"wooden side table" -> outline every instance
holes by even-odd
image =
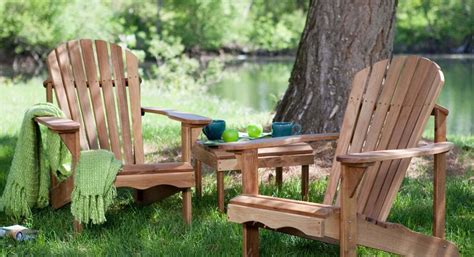
[[[282,180],[282,167],[295,166],[301,165],[302,175],[301,181],[302,195],[302,200],[308,200],[309,165],[314,163],[314,152],[311,146],[305,143],[298,143],[279,147],[263,148],[258,150],[259,168],[276,168],[276,185],[281,188]],[[193,147],[192,152],[195,162],[196,193],[200,198],[202,194],[202,176],[201,171],[203,162],[216,171],[217,182],[218,208],[221,212],[224,212],[224,172],[232,170],[240,170],[240,168],[234,154],[229,152],[223,151],[213,147],[204,146],[199,140]]]

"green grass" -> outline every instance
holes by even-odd
[[[40,231],[38,238],[30,242],[16,242],[10,239],[0,239],[0,255],[78,255],[97,256],[110,255],[179,256],[241,256],[241,229],[239,225],[227,222],[226,216],[217,211],[215,177],[209,174],[204,177],[204,196],[200,199],[193,197],[193,223],[191,227],[182,224],[180,195],[176,195],[158,203],[143,207],[133,204],[130,190],[119,190],[119,196],[116,203],[107,215],[107,221],[104,225],[87,227],[83,233],[75,237],[71,227],[72,216],[68,207],[54,211],[50,208],[35,210],[32,218],[27,220],[23,224]],[[146,85],[143,89],[143,105],[178,109],[206,115],[215,118],[225,118],[228,122],[229,127],[242,127],[249,122],[269,123],[270,113],[259,113],[202,93],[170,92],[160,91]],[[44,99],[44,92],[41,86],[40,80],[34,79],[23,85],[9,87],[0,85],[0,100],[3,110],[0,119],[0,193],[3,189],[13,153],[20,121],[25,108]],[[447,238],[456,244],[464,256],[474,256],[474,183],[466,178],[474,176],[474,172],[471,167],[464,176],[449,177],[447,183]],[[431,225],[432,182],[428,179],[410,179],[406,178],[388,220],[403,224],[411,229],[430,235]],[[261,230],[261,256],[338,256],[339,250],[337,246],[272,232]],[[164,153],[176,154],[176,148],[179,144],[179,123],[152,115],[145,115],[143,135],[149,152],[147,160],[158,159]],[[260,189],[262,194],[295,199],[299,198],[300,186],[298,178],[285,183],[281,190],[268,183],[261,184]],[[310,201],[320,202],[323,196],[326,182],[322,180],[310,183]],[[226,176],[226,201],[240,193],[240,184]],[[359,256],[386,256],[389,255],[375,250],[359,247]],[[466,158],[472,158],[471,139],[459,139],[457,144],[466,146]],[[14,222],[0,212],[0,225],[8,225]]]

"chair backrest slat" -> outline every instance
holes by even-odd
[[[93,114],[91,106],[91,102],[89,96],[89,91],[86,85],[86,81],[85,73],[83,67],[80,46],[79,41],[75,40],[76,41],[71,41],[67,44],[69,51],[74,79],[76,85],[77,91],[79,98],[79,103],[81,108],[85,130],[88,141],[89,147],[92,149],[98,149],[97,135],[97,131],[94,122]]]
[[[387,66],[388,60],[384,60],[375,64],[372,68],[366,91],[363,97],[362,105],[353,134],[353,139],[350,146],[349,152],[355,153],[356,152],[360,152],[362,148],[366,138],[367,132],[372,116],[374,108],[376,105],[380,88],[382,84]],[[363,135],[365,136],[358,136]]]
[[[67,117],[72,117],[71,114],[68,101],[65,90],[63,84],[61,72],[57,58],[56,53],[57,52],[53,50],[48,56],[48,67],[49,75],[52,81],[56,86],[54,91],[58,102],[59,107],[60,107]]]
[[[98,133],[99,144],[101,149],[110,150],[109,140],[106,123],[104,110],[103,99],[97,75],[97,65],[95,59],[92,40],[82,39],[80,42],[82,50],[82,56],[86,73],[88,85],[89,90],[92,102],[95,121]]]
[[[405,63],[406,58],[397,58],[391,63],[391,67],[387,75],[387,81],[382,92],[380,99],[377,104],[377,108],[374,115],[373,121],[371,125],[371,131],[380,131],[384,124],[393,124],[391,123],[397,119],[392,119],[397,116],[399,110],[398,106],[402,103],[408,88],[409,82],[398,80],[401,78],[411,78],[414,72],[414,69],[403,69],[404,65],[416,65],[418,59],[412,59]],[[362,151],[366,151],[366,149],[375,149],[377,142],[379,147],[387,147],[386,143],[383,143],[384,137],[388,138],[389,133],[382,135],[382,139],[378,136],[367,136],[366,144]],[[372,185],[375,179],[377,170],[372,165],[368,170],[366,175],[363,180],[361,188],[363,188],[367,185]],[[361,202],[366,202],[370,190],[365,190],[359,194],[359,198]],[[387,118],[387,113],[390,107],[393,115]],[[358,211],[362,212],[365,206],[360,205]],[[401,85],[397,87],[399,81],[407,86],[404,87]],[[402,74],[402,69],[406,73]]]
[[[324,199],[324,204],[332,204],[335,198],[339,182],[341,169],[341,165],[336,159],[337,154],[341,154],[347,152],[352,136],[352,131],[356,122],[365,87],[360,85],[366,85],[370,70],[368,69],[364,69],[356,74],[353,80],[352,85],[351,93],[349,97],[345,114],[341,128],[341,132],[347,132],[345,133],[340,133],[336,149],[336,156],[334,157],[332,169],[330,174],[325,196]]]
[[[132,147],[130,127],[129,116],[129,112],[125,82],[122,47],[114,44],[111,44],[110,48],[112,65],[113,69],[115,85],[117,95],[117,99],[119,110],[121,125],[122,141],[124,150],[125,160],[125,164],[133,163]]]
[[[430,99],[436,99],[440,92],[444,84],[444,78],[442,72],[439,77],[437,75],[433,83],[433,87],[425,101],[421,111],[421,114],[408,143],[408,146],[412,146],[416,145],[423,132],[424,126],[428,120],[430,116],[431,110],[435,107],[435,102]],[[411,159],[402,159],[398,167],[398,171],[404,171],[402,172],[396,172],[394,179],[392,182],[392,187],[388,188],[388,192],[383,194],[384,200],[381,200],[376,207],[376,210],[373,215],[377,215],[376,217],[381,220],[385,220],[388,216],[397,192],[402,182],[404,174],[408,167],[410,163]]]
[[[341,130],[341,139],[336,150],[336,156],[350,152],[356,152],[414,147],[418,142],[444,81],[438,66],[429,60],[414,56],[395,57],[390,63],[386,60],[378,62],[356,74],[347,109]],[[358,211],[369,217],[379,220],[386,220],[407,169],[410,159],[379,162],[368,169],[358,190]],[[340,198],[336,194],[340,178],[340,164],[334,162],[325,198],[325,204],[332,204],[335,199],[337,205]],[[361,96],[362,91],[366,92]]]
[[[396,148],[407,148],[416,146],[420,138],[425,124],[435,103],[433,97],[438,90],[441,77],[437,73],[437,67],[433,65],[430,61],[421,59],[419,65],[423,67],[427,66],[426,76],[422,79],[414,79],[409,88],[415,90],[419,88],[418,92],[412,91],[415,96],[413,101],[404,106],[404,110],[412,109],[408,116],[402,116],[403,120],[399,120],[397,125],[405,123],[404,129],[401,127],[395,128],[403,131]],[[382,214],[383,206],[388,206],[387,197],[391,192],[396,194],[405,174],[406,169],[408,168],[409,160],[403,161],[407,164],[402,165],[402,160],[395,160],[390,163],[390,167],[384,171],[388,173],[378,194],[378,200],[376,200],[371,216],[378,218],[383,218]],[[431,109],[425,108],[431,104]],[[418,87],[416,83],[422,84]],[[389,205],[391,208],[393,201]],[[434,85],[430,87],[425,85]],[[397,188],[396,192],[393,188]]]
[[[96,49],[101,82],[102,82],[102,91],[104,99],[105,104],[105,108],[111,146],[112,151],[117,159],[122,159],[122,154],[121,154],[117,122],[117,115],[116,110],[115,95],[113,91],[111,72],[109,55],[108,50],[108,46],[107,42],[100,40],[96,40]]]
[[[67,116],[81,123],[81,149],[102,149],[111,150],[117,159],[123,160],[125,164],[144,163],[141,120],[140,83],[138,71],[138,60],[129,50],[123,49],[118,45],[99,40],[94,41],[85,39],[68,42],[59,46],[48,55],[48,65],[51,83],[47,85],[47,93],[55,90],[57,100],[61,109],[65,112]],[[124,54],[127,58],[127,64],[124,68]]]
[[[78,100],[76,90],[74,83],[74,78],[71,71],[69,55],[66,42],[55,49],[61,71],[62,76],[63,80],[63,85],[65,89],[66,94],[69,105],[71,117],[70,118],[76,121],[81,123],[81,127],[83,127],[83,123],[82,119],[78,105]],[[87,142],[85,131],[83,128],[80,132],[80,143],[82,149],[89,149],[89,146]]]
[[[431,63],[422,59],[418,61],[415,73],[408,86],[408,91],[404,98],[399,115],[395,124],[388,144],[387,149],[397,149],[411,147],[415,145],[409,146],[405,143],[403,144],[402,139],[407,136],[411,136],[412,130],[406,129],[411,126],[408,122],[411,115],[418,117],[419,111],[414,106],[418,97],[425,97],[418,93],[424,88],[430,88],[431,84],[433,80],[428,78],[430,71]],[[375,206],[380,206],[380,201],[383,201],[384,197],[384,191],[387,191],[392,185],[391,183],[397,171],[399,160],[395,160],[393,161],[386,161],[381,163],[377,173],[378,176],[372,187],[370,196],[366,204],[365,211],[363,212],[371,213],[370,216],[373,217],[381,210]]]
[[[130,99],[132,122],[132,127],[134,138],[134,143],[135,163],[140,164],[144,163],[144,157],[143,144],[141,134],[141,126],[142,128],[141,119],[140,94],[139,86],[138,60],[136,56],[129,51],[126,51],[127,74],[128,78]]]

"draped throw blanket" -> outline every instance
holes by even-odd
[[[88,151],[82,151],[74,180],[74,189],[72,195],[71,211],[76,220],[82,223],[86,224],[90,222],[94,224],[100,224],[106,221],[105,212],[112,203],[116,195],[116,189],[114,183],[115,178],[122,165],[122,162],[116,160],[110,151],[102,150],[92,150]]]
[[[63,180],[72,173],[70,168],[71,158],[70,154],[59,135],[46,129],[41,134],[39,126],[33,118],[43,116],[64,117],[63,112],[59,108],[52,104],[48,103],[41,103],[33,106],[26,111],[22,123],[15,151],[0,205],[8,215],[12,216],[17,219],[27,216],[31,216],[31,208],[35,207],[40,208],[49,205],[49,194],[50,172],[51,170],[59,180]]]
[[[21,127],[13,159],[7,179],[7,183],[0,201],[0,209],[17,219],[31,216],[31,208],[42,208],[49,204],[50,173],[62,181],[72,174],[71,167],[71,155],[59,135],[45,128],[41,129],[33,118],[43,116],[64,117],[63,112],[53,104],[47,103],[41,103],[33,106],[26,111]],[[82,223],[92,223],[97,224],[105,222],[105,212],[112,202],[116,193],[113,183],[116,175],[122,167],[120,161],[115,160],[113,154],[104,150],[82,151],[75,173],[71,210],[76,219]]]

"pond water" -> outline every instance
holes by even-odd
[[[225,69],[222,80],[211,87],[209,92],[224,98],[236,101],[242,105],[253,108],[258,111],[272,111],[278,100],[284,93],[288,85],[288,82],[293,64],[294,59],[287,59],[242,61],[229,64]],[[430,56],[428,57],[439,64],[445,76],[445,85],[441,94],[438,100],[439,104],[448,108],[450,112],[448,118],[448,133],[451,134],[467,136],[474,135],[474,55],[448,55],[446,56]]]

